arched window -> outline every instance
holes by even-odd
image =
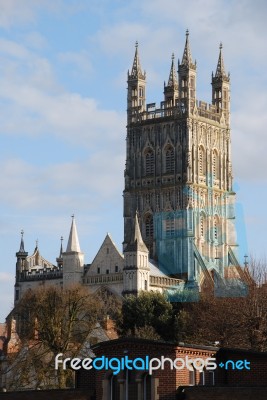
[[[146,152],[145,157],[145,165],[146,175],[150,175],[154,174],[154,152],[150,149]]]
[[[217,216],[215,216],[214,219],[214,241],[218,241],[219,235],[219,221]]]
[[[217,152],[214,150],[213,149],[212,158],[212,175],[214,179],[218,179],[219,177],[219,161]]]
[[[199,231],[200,237],[203,241],[205,238],[205,215],[202,213],[200,216],[199,227]]]
[[[174,158],[174,149],[171,147],[170,147],[166,150],[165,155],[165,163],[166,173],[173,173],[174,171],[174,163],[175,165]]]
[[[166,220],[166,237],[173,237],[175,232],[175,221],[173,215],[169,215]]]
[[[148,238],[151,242],[153,239],[153,218],[151,214],[150,214],[145,217],[145,234],[147,240]]]
[[[205,175],[206,173],[206,162],[205,151],[203,147],[201,146],[200,145],[199,152],[199,156],[198,160],[199,164],[199,175]]]

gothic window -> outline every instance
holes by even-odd
[[[154,154],[152,150],[150,149],[146,152],[145,157],[145,165],[146,175],[150,175],[154,174]]]
[[[166,173],[173,173],[174,171],[174,149],[171,147],[170,147],[166,150],[165,157],[165,165]]]
[[[201,175],[205,175],[206,173],[206,166],[205,151],[203,147],[201,146],[200,145],[199,152],[199,160],[198,158],[199,166],[199,174]]]
[[[217,216],[215,216],[214,219],[214,241],[218,242],[216,241],[218,241],[219,233],[219,221]]]
[[[205,217],[204,213],[201,213],[200,218],[199,231],[200,237],[203,241],[205,238]]]
[[[218,179],[219,175],[219,164],[218,160],[219,161],[217,152],[214,150],[213,149],[212,156],[212,175],[214,179]]]
[[[166,220],[166,237],[173,237],[175,232],[175,222],[174,217],[173,215],[169,215]]]
[[[145,221],[145,233],[146,239],[153,240],[153,218],[151,214],[150,214],[146,216]]]

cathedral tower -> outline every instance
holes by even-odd
[[[189,285],[201,285],[203,281],[217,275],[224,279],[226,269],[232,265],[239,265],[236,257],[235,216],[234,208],[235,198],[232,187],[231,144],[229,120],[230,108],[230,78],[225,72],[221,46],[216,72],[212,79],[212,104],[197,100],[196,87],[196,62],[193,63],[189,42],[189,32],[187,31],[182,61],[178,63],[178,80],[175,69],[173,56],[168,84],[164,86],[164,99],[158,108],[152,103],[145,106],[145,75],[141,69],[138,51],[136,47],[132,71],[128,76],[128,108],[127,145],[124,198],[124,248],[127,255],[127,249],[132,240],[131,235],[135,225],[135,214],[138,209],[140,228],[144,241],[149,251],[149,255],[166,274],[185,279]]]

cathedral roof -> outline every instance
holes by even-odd
[[[123,260],[123,256],[119,250],[118,249],[116,245],[113,241],[109,233],[107,233],[105,238],[97,253],[92,262],[89,268],[89,271],[91,271],[93,267],[93,265],[106,258],[107,258],[107,254],[112,257],[115,256]]]
[[[151,276],[164,277],[169,278],[169,276],[167,275],[159,269],[154,260],[150,259],[149,262],[150,274]]]

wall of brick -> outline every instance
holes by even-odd
[[[9,392],[4,393],[0,393],[0,399],[3,400],[64,400],[95,400],[93,393],[89,391],[83,391],[75,389],[68,389],[64,390],[43,390],[37,391],[35,390],[31,391]]]
[[[222,386],[267,386],[267,353],[262,353],[250,351],[233,349],[220,349],[217,355],[217,363],[223,362],[224,363],[228,360],[232,360],[235,362],[238,360],[247,360],[250,364],[250,370],[245,369],[239,370],[236,367],[234,370],[230,364],[227,370],[223,368],[218,368],[217,373],[217,385]]]
[[[200,357],[204,359],[214,356],[214,350],[209,350],[202,348],[198,348],[187,346],[177,346],[171,343],[157,342],[147,340],[133,339],[120,339],[99,344],[93,347],[94,352],[97,357],[105,356],[109,358],[116,357],[120,358],[126,355],[131,359],[139,357],[143,359],[147,356],[151,358],[160,358],[163,356],[172,360],[179,358],[185,360],[186,356],[190,359]],[[177,387],[181,385],[190,385],[189,370],[185,368],[181,370],[170,369],[170,364],[167,360],[164,369],[160,369],[153,371],[151,383],[151,391],[156,379],[158,383],[156,390],[157,397],[161,400],[176,400]],[[95,386],[96,394],[96,400],[103,400],[103,381],[110,379],[112,375],[112,371],[101,370],[96,372],[90,371],[78,371],[77,376],[77,387],[83,389],[88,388],[93,389]],[[129,400],[137,400],[137,392],[138,380],[144,379],[145,371],[132,371],[129,383]],[[121,382],[125,382],[125,371],[121,371],[117,379]],[[199,384],[199,374],[197,371],[196,376],[196,384]]]
[[[240,387],[184,387],[186,388],[181,388],[177,397],[177,400],[227,400],[225,399],[234,400],[267,400],[267,387],[252,387],[248,388]]]

